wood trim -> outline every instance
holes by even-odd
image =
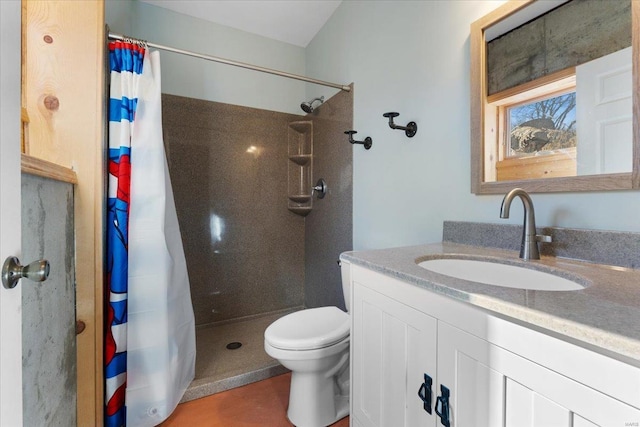
[[[552,177],[564,177],[575,176],[576,172],[576,148],[572,147],[552,153],[522,157],[509,157],[496,163],[497,178],[499,181],[512,180],[541,179],[548,179]]]
[[[28,149],[28,132],[29,116],[26,108],[22,107],[21,110],[21,153],[26,153]]]
[[[484,105],[487,92],[488,80],[486,69],[486,53],[485,30],[489,27],[504,19],[530,4],[534,0],[519,1],[513,0],[504,4],[471,24],[470,45],[470,60],[471,64],[470,73],[471,82],[470,89],[471,97],[470,104],[471,148],[471,192],[478,194],[484,177],[484,163],[482,154],[487,150],[484,144]]]
[[[78,183],[77,175],[74,171],[66,167],[40,159],[32,157],[23,153],[21,156],[21,168],[23,173],[34,175],[58,181],[74,184]]]
[[[575,75],[576,67],[570,67],[565,69],[505,90],[486,97],[486,103],[490,104],[499,103],[501,105],[504,103],[516,103],[520,97],[530,100],[534,97],[535,90],[540,89],[545,96],[558,91],[564,91],[571,87],[575,87]]]
[[[633,107],[633,145],[632,188],[636,189],[640,189],[640,61],[637,59],[640,58],[640,0],[632,0],[632,58],[635,58],[632,62],[633,88],[632,101]]]
[[[632,172],[613,174],[541,179],[542,180],[525,180],[498,182],[484,182],[484,161],[481,154],[485,152],[484,109],[487,96],[487,86],[485,30],[491,26],[530,4],[535,0],[522,1],[511,0],[471,24],[470,46],[471,50],[470,66],[471,84],[470,88],[471,116],[470,122],[471,142],[471,192],[475,194],[503,194],[517,186],[531,193],[546,192],[602,191],[640,189],[640,66],[637,61],[633,61],[633,149]],[[640,0],[632,0],[632,34],[633,58],[638,58],[640,54]]]
[[[475,194],[479,193],[481,183],[484,182],[484,165],[483,154],[486,151],[483,143],[484,139],[484,118],[483,99],[486,92],[486,72],[481,65],[485,63],[486,51],[484,44],[483,24],[482,21],[477,21],[471,24],[470,45],[470,132],[471,158],[471,192]]]
[[[76,318],[86,323],[86,330],[77,336],[77,425],[102,427],[104,422],[103,379],[103,266],[104,134],[103,117],[105,65],[104,52],[105,36],[104,13],[104,0],[80,0],[71,2],[63,0],[45,1],[23,1],[23,12],[26,18],[24,43],[25,79],[23,83],[24,105],[29,115],[29,155],[75,171],[77,179],[74,195],[74,210],[76,253]]]
[[[487,182],[480,183],[477,194],[504,194],[515,188],[521,188],[530,193],[576,192],[591,191],[599,191],[628,190],[632,189],[631,180],[631,173],[618,173],[620,174],[596,175],[582,176],[576,177],[554,178],[531,180],[523,180],[496,182],[486,183]]]

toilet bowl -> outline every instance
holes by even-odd
[[[330,306],[302,310],[282,317],[271,324],[265,331],[265,341],[264,345],[266,353],[292,371],[288,411],[287,416],[296,427],[325,427],[348,415],[349,411],[349,370],[350,318],[348,314],[336,307]],[[345,262],[341,262],[342,276],[345,304],[349,309],[350,265]]]

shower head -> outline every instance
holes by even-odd
[[[311,113],[313,112],[313,108],[309,102],[302,102],[300,106],[302,110],[306,113]]]
[[[313,112],[314,110],[313,103],[319,100],[321,105],[324,101],[324,96],[316,98],[308,102],[302,102],[300,106],[303,111],[309,114]]]

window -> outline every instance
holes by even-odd
[[[499,181],[571,176],[576,176],[576,111],[575,68],[571,69],[489,96],[485,110],[486,148],[488,161],[485,165],[485,181]]]
[[[575,89],[570,92],[559,95],[553,95],[544,99],[534,101],[506,107],[504,112],[507,122],[506,157],[516,157],[545,154],[559,149],[576,148],[576,98]]]

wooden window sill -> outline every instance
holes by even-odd
[[[498,181],[508,181],[546,178],[569,177],[576,176],[576,147],[560,150],[552,154],[533,156],[510,158],[497,162],[496,167]]]

